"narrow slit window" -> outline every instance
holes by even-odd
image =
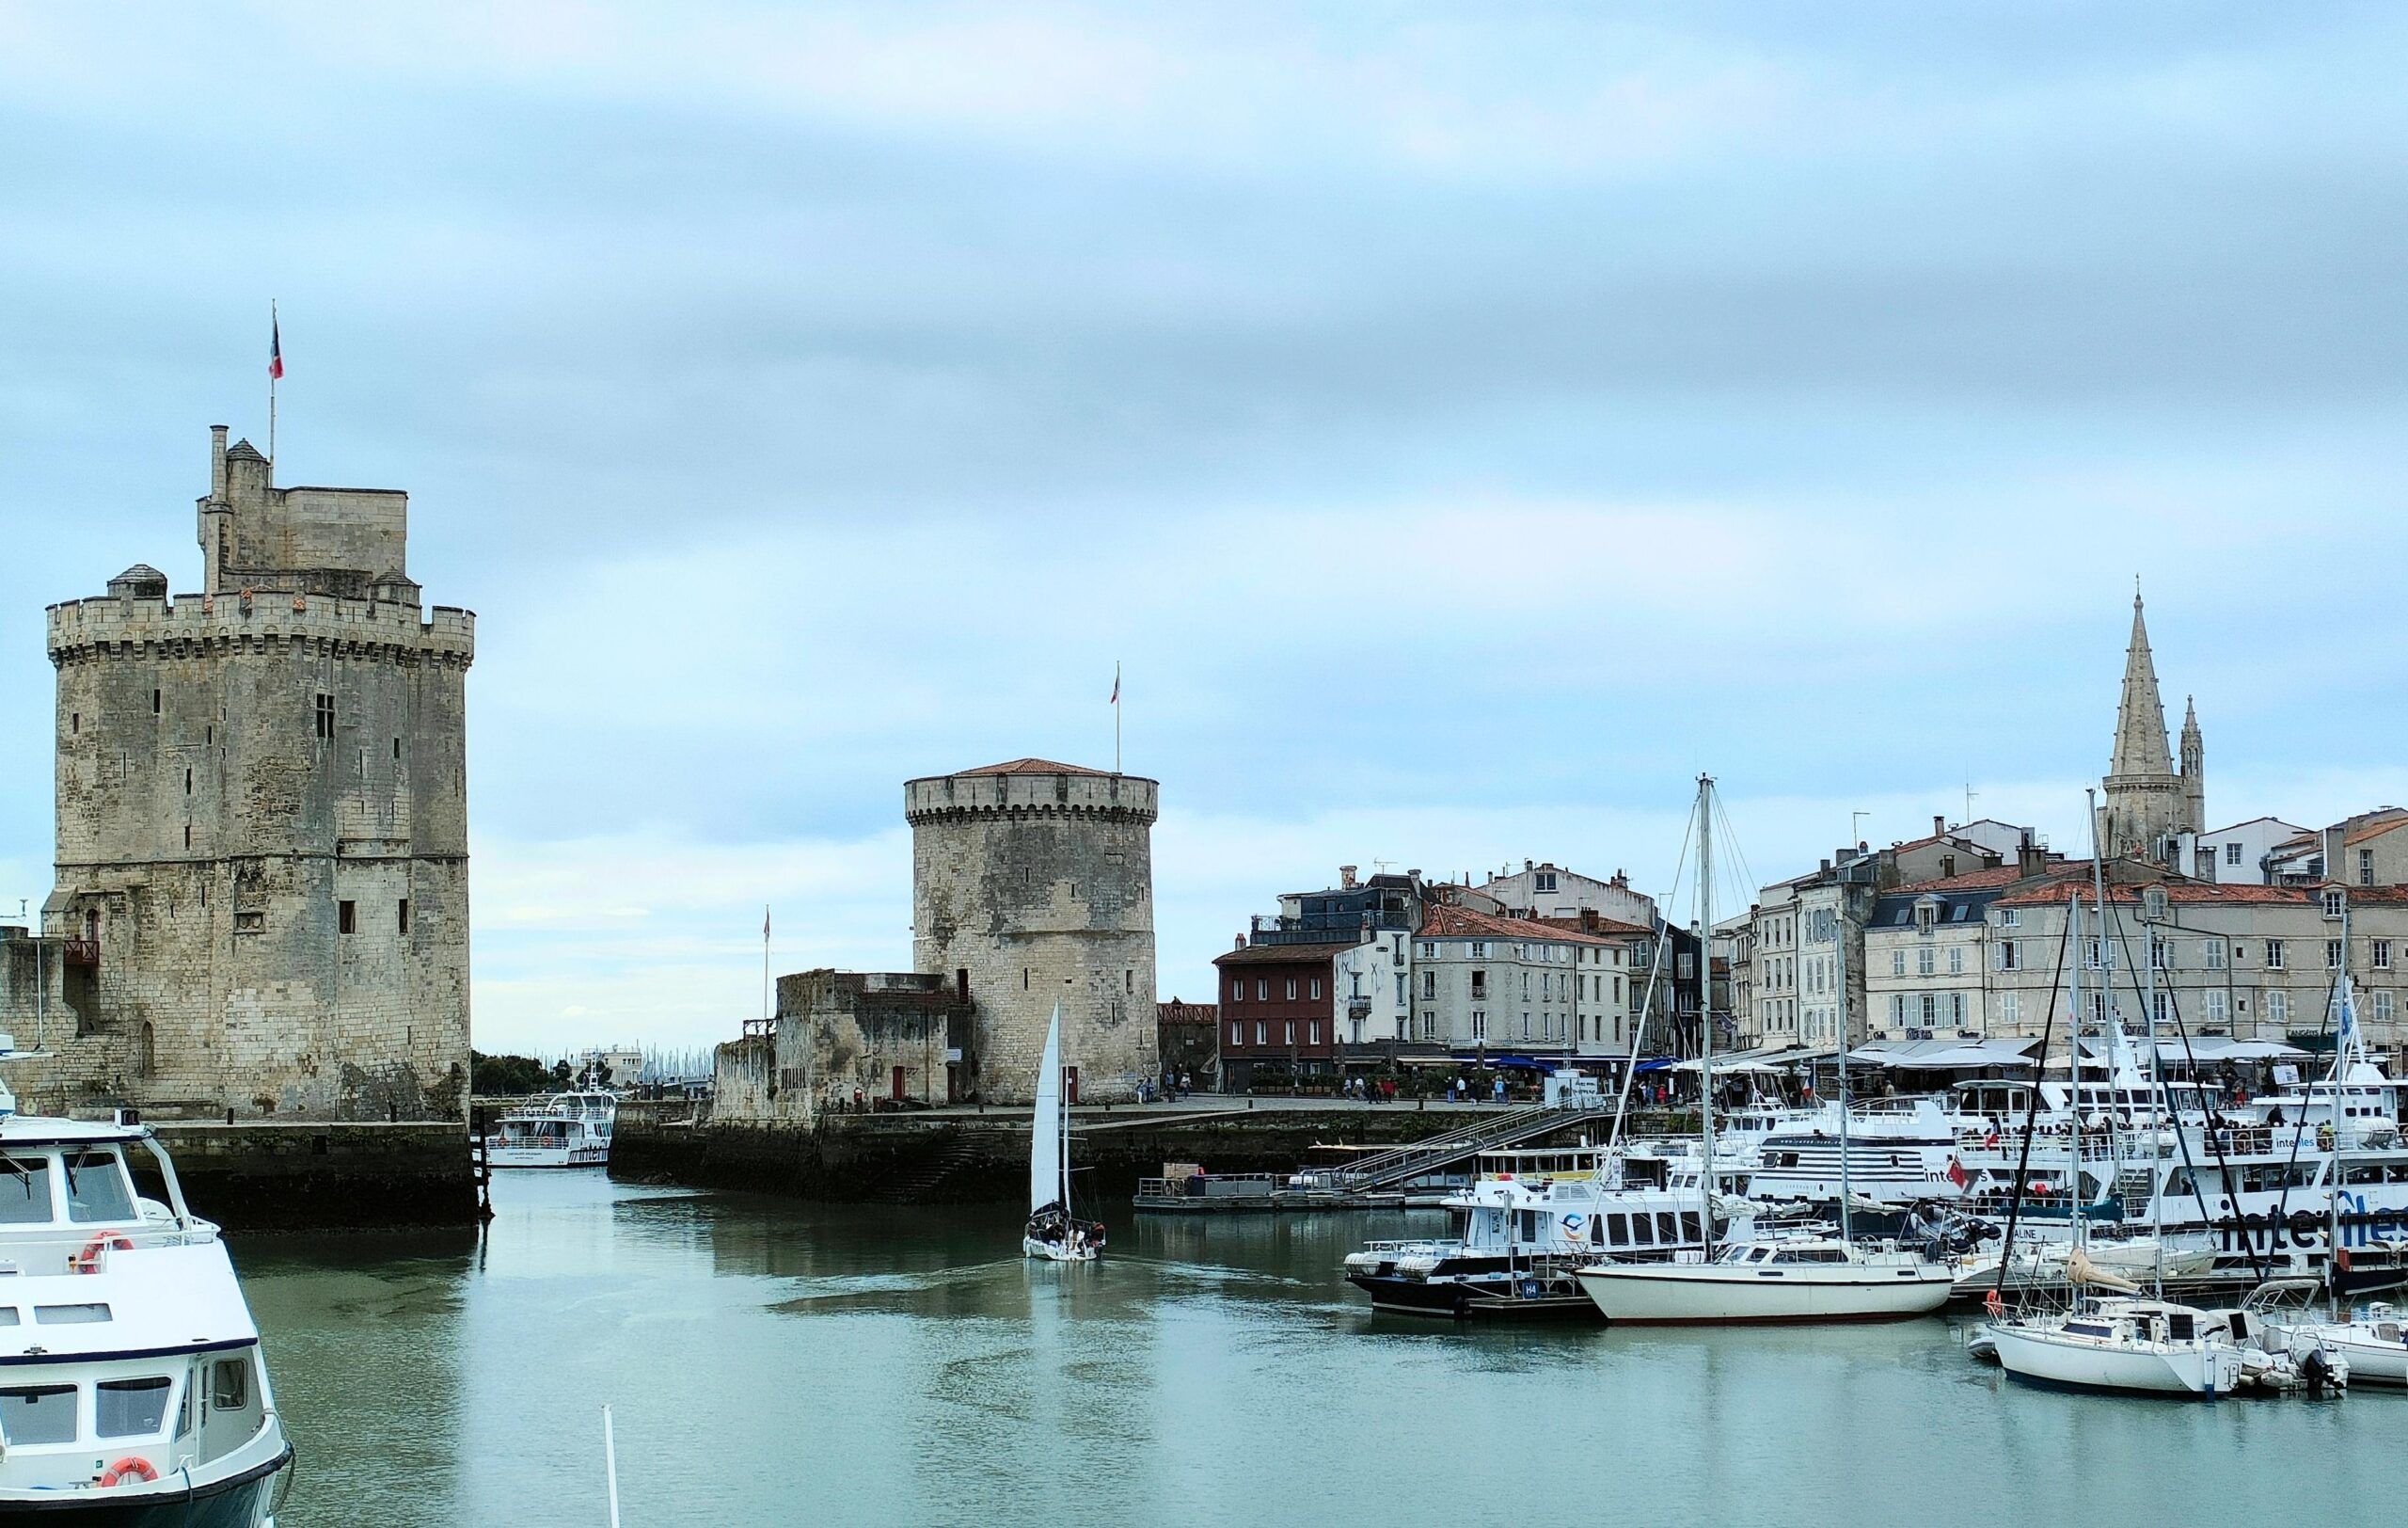
[[[397,932],[406,937],[410,931],[410,902],[407,898],[398,899],[397,908]]]
[[[339,901],[338,910],[339,931],[343,934],[350,934],[356,932],[356,902],[348,899]]]

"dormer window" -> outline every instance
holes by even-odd
[[[2162,885],[2152,884],[2145,889],[2144,896],[2144,916],[2150,921],[2161,921],[2166,917],[2167,896]]]
[[[1536,892],[1552,893],[1557,890],[1557,880],[1556,873],[1552,871],[1539,871],[1534,874],[1533,885]]]
[[[2325,917],[2337,918],[2343,915],[2345,898],[2344,893],[2338,889],[2326,889],[2322,894],[2322,913]]]

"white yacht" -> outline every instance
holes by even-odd
[[[2393,1386],[2408,1386],[2408,1325],[2395,1304],[2377,1302],[2333,1319],[2321,1320],[2305,1314],[2291,1318],[2271,1317],[2264,1324],[2288,1345],[2308,1341],[2339,1355],[2346,1361],[2350,1379]]]
[[[1948,1266],[1890,1243],[1870,1247],[1836,1237],[1809,1234],[1777,1238],[1736,1241],[1721,1249],[1713,1261],[1661,1264],[1600,1264],[1581,1268],[1576,1277],[1609,1324],[1741,1324],[1810,1323],[1899,1319],[1936,1312],[1950,1298],[1955,1276]]]
[[[272,1528],[279,1480],[293,1456],[271,1394],[259,1336],[216,1227],[189,1213],[171,1161],[146,1126],[20,1116],[0,1086],[0,1519],[60,1524],[188,1524],[225,1528]],[[155,1176],[164,1200],[142,1196],[135,1172]],[[27,1056],[0,1035],[0,1060]]]
[[[616,1096],[607,1091],[592,1090],[562,1093],[505,1113],[485,1144],[488,1166],[495,1169],[583,1168],[607,1166],[615,1117]]]
[[[1684,1253],[1698,1257],[1703,1249],[1702,1166],[1695,1157],[1640,1151],[1627,1155],[1586,1146],[1481,1153],[1475,1182],[1446,1204],[1459,1218],[1458,1235],[1449,1239],[1374,1241],[1344,1259],[1344,1275],[1382,1310],[1420,1314],[1595,1318],[1595,1312],[1572,1277],[1575,1266],[1602,1256],[1639,1261],[1668,1261]],[[1717,1222],[1727,1222],[1745,1202],[1727,1193],[1717,1200]]]
[[[1983,1330],[2003,1368],[2017,1378],[2064,1388],[2181,1395],[2210,1399],[2232,1393],[2244,1379],[2246,1357],[2225,1323],[2207,1311],[2164,1301],[2133,1297],[2093,1300],[2062,1316],[1991,1320]]]
[[[1877,1205],[1899,1207],[1925,1201],[1953,1200],[1962,1195],[1969,1175],[1957,1160],[1957,1135],[1935,1099],[1919,1097],[1877,1102],[1851,1108],[1843,1129],[1837,1106],[1828,1106],[1805,1120],[1764,1136],[1751,1181],[1751,1196],[1764,1201],[1835,1202],[1845,1177],[1854,1194]]]

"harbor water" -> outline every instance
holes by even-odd
[[[606,1520],[601,1408],[612,1407],[626,1528],[733,1523],[1687,1523],[2368,1522],[2392,1520],[2408,1487],[2408,1394],[2366,1389],[2345,1396],[2184,1403],[2067,1395],[2023,1389],[1963,1356],[1957,1322],[1735,1331],[1471,1329],[1371,1314],[1337,1268],[1363,1238],[1443,1230],[1443,1214],[1168,1218],[1113,1215],[1111,1254],[1096,1265],[1032,1265],[1017,1255],[1019,1217],[1001,1209],[825,1205],[613,1185],[594,1171],[502,1175],[483,1237],[250,1236],[234,1243],[300,1463],[283,1528],[422,1523],[598,1528]]]

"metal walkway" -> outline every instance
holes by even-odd
[[[1476,1156],[1481,1152],[1502,1149],[1591,1122],[1611,1121],[1616,1109],[1609,1105],[1585,1108],[1541,1106],[1483,1120],[1467,1128],[1453,1129],[1353,1162],[1327,1174],[1330,1184],[1347,1193],[1364,1193],[1398,1186]]]

